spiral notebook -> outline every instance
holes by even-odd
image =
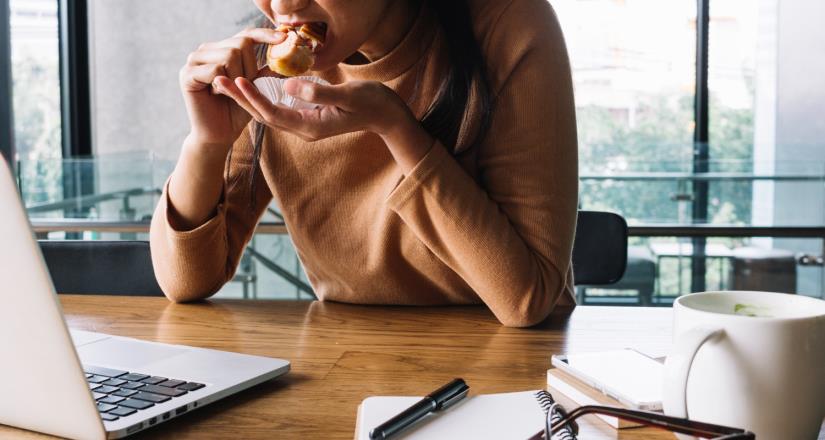
[[[407,440],[428,439],[436,440],[441,439],[509,439],[524,440],[543,430],[546,413],[554,402],[552,396],[544,390],[534,390],[521,392],[472,396],[442,412],[432,413],[426,418],[394,438]],[[356,428],[356,440],[369,440],[370,430],[417,402],[421,397],[378,396],[365,399],[359,407]],[[568,430],[553,436],[553,440],[577,440]]]

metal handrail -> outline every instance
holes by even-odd
[[[591,174],[593,173],[583,173],[579,175],[580,180],[594,180],[598,181],[609,180],[644,181],[681,181],[685,180],[698,181],[711,181],[715,180],[738,181],[812,181],[825,182],[825,175],[799,174],[780,174],[776,175],[729,172],[706,172],[702,173],[682,172],[622,172],[613,174],[607,173]]]
[[[770,237],[793,238],[825,238],[825,226],[762,226],[716,225],[652,224],[634,225],[628,227],[628,235],[640,237]],[[41,219],[33,219],[31,223],[35,233],[62,232],[85,232],[136,233],[149,233],[150,222],[146,221],[125,222],[121,221],[105,221],[78,219],[61,219],[57,220]],[[260,222],[256,229],[256,233],[271,235],[287,235],[288,231],[284,222]]]
[[[35,233],[64,232],[90,232],[113,233],[148,233],[150,228],[150,221],[106,221],[82,219],[31,219],[32,228]],[[284,235],[288,234],[286,226],[283,222],[260,222],[256,229],[256,233],[272,235]]]
[[[825,238],[825,226],[762,226],[728,225],[690,225],[668,224],[649,224],[628,226],[628,235],[640,237],[763,237],[786,238]]]

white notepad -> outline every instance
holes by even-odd
[[[428,439],[432,440],[445,439],[515,439],[524,440],[543,429],[545,415],[536,396],[539,390],[521,392],[471,396],[442,412],[433,413],[395,438],[400,439]],[[362,402],[359,409],[356,440],[369,440],[369,431],[420,400],[422,397],[369,397]]]

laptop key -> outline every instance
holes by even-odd
[[[153,385],[146,385],[140,390],[152,393],[164,395],[164,396],[177,397],[187,393],[186,391],[167,387],[163,386]]]
[[[113,378],[101,383],[103,384],[101,385],[116,386],[114,387],[120,386],[127,382],[124,380]]]
[[[102,398],[97,401],[100,403],[113,404],[117,404],[125,399],[126,398],[122,397],[110,395]]]
[[[122,417],[128,416],[135,413],[137,411],[134,409],[121,406],[118,406],[117,408],[110,411],[106,414],[111,414],[116,415]]]
[[[106,381],[110,379],[109,377],[97,375],[92,375],[92,377],[87,378],[87,382],[92,383],[101,383]]]
[[[119,419],[119,417],[115,415],[108,413],[100,413],[100,417],[105,421],[115,421]]]
[[[94,400],[98,400],[107,396],[106,394],[102,393],[94,392],[94,391],[92,392]]]
[[[130,398],[121,402],[120,401],[120,406],[141,410],[154,406],[154,404],[152,403],[140,400]]]
[[[204,387],[206,386],[203,384],[193,382],[189,382],[177,387],[175,387],[179,390],[190,391],[194,391]]]
[[[174,388],[186,383],[186,381],[170,379],[168,381],[162,382],[156,385],[167,387]]]
[[[137,393],[137,391],[133,390],[125,389],[121,389],[111,394],[115,396],[125,397],[129,397]]]
[[[121,384],[121,388],[130,389],[137,389],[142,387],[146,385],[145,384],[140,382],[128,382],[122,385]]]
[[[168,380],[167,378],[161,377],[154,376],[144,379],[140,381],[147,384],[155,385]]]
[[[121,376],[126,374],[129,372],[125,371],[95,366],[85,365],[83,368],[85,372],[91,374],[104,376],[112,378]]]
[[[118,390],[118,389],[119,388],[111,386],[103,385],[99,387],[94,389],[95,392],[109,394],[114,392]]]
[[[97,403],[97,408],[99,412],[104,413],[114,409],[118,406],[104,403]]]
[[[136,373],[129,373],[129,374],[122,376],[121,376],[117,379],[119,379],[127,381],[141,381],[150,377],[147,375]]]
[[[95,390],[101,387],[101,385],[93,383],[88,383],[90,390]]]
[[[155,403],[160,403],[165,402],[171,399],[171,397],[162,395],[155,394],[147,392],[142,391],[134,395],[133,398],[150,402]]]

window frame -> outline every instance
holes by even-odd
[[[694,100],[694,138],[692,168],[694,173],[703,173],[709,171],[710,154],[709,149],[709,52],[710,0],[697,0],[696,37],[696,59],[695,63],[696,73]],[[697,292],[706,290],[706,259],[698,255],[705,255],[706,237],[697,236],[692,239],[694,255],[691,259],[691,291]],[[709,194],[709,181],[694,181],[692,185],[692,220],[694,224],[702,224],[708,222]]]
[[[59,33],[62,146],[64,158],[91,157],[93,152],[90,71],[89,55],[88,8],[87,0],[58,0],[58,21]]]
[[[0,0],[0,91],[6,98],[0,100],[0,153],[5,159],[13,171],[16,170],[13,102],[12,62],[11,57],[10,0]]]

